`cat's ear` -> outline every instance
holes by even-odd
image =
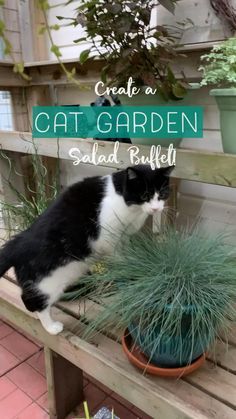
[[[128,167],[126,170],[127,176],[127,180],[130,180],[137,179],[138,175],[136,170],[132,167]]]
[[[160,173],[164,176],[165,176],[169,177],[171,173],[175,168],[175,165],[173,165],[171,166],[164,167],[162,168],[156,169],[157,174],[161,174]]]

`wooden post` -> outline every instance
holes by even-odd
[[[64,419],[77,405],[83,401],[83,374],[82,370],[78,368],[64,358],[54,352],[50,348],[44,347],[45,355],[46,375],[47,379],[48,393],[49,411],[50,419]]]

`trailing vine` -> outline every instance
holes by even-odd
[[[39,8],[42,12],[44,17],[45,24],[42,25],[39,31],[39,34],[44,34],[42,33],[47,32],[49,39],[51,45],[50,50],[55,56],[61,68],[69,81],[73,81],[75,84],[80,85],[79,81],[75,78],[76,70],[74,67],[71,71],[67,70],[67,69],[63,62],[61,58],[62,56],[59,46],[54,43],[52,33],[53,30],[57,30],[56,31],[60,29],[60,25],[54,24],[56,25],[49,25],[47,14],[47,12],[50,8],[51,7],[48,1],[49,0],[38,0],[37,4]],[[65,4],[65,6],[72,2],[68,0]]]
[[[60,58],[62,55],[58,46],[54,44],[51,30],[59,30],[61,25],[49,25],[47,17],[47,11],[50,7],[48,0],[38,0],[37,4],[40,10],[42,10],[44,16],[45,24],[41,27],[39,31],[39,35],[47,31],[51,45],[51,52],[53,52],[57,59],[60,65],[68,80],[73,80],[74,83],[79,84],[78,79],[77,81],[74,77],[76,71],[74,67],[71,71],[68,71]],[[4,47],[4,51],[3,49],[4,56],[9,56],[13,64],[13,72],[20,75],[24,80],[29,81],[31,80],[31,77],[26,73],[24,63],[23,61],[16,61],[13,52],[13,48],[11,43],[6,35],[6,26],[4,20],[0,18],[0,37],[3,41]],[[5,4],[5,0],[0,0],[0,7],[2,10]],[[69,0],[65,5],[69,4],[70,2]]]

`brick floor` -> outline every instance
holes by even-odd
[[[49,419],[48,409],[47,392],[43,349],[41,344],[30,337],[22,333],[17,331],[11,326],[0,320],[0,419]],[[122,419],[151,419],[151,418],[103,385],[88,375],[84,374],[84,399],[87,401],[91,415],[95,413],[103,406],[113,409],[116,415]],[[84,418],[83,402],[68,417],[68,419],[79,418]]]
[[[48,407],[48,403],[47,392],[45,393],[40,397],[38,397],[40,398],[36,400],[36,403],[47,412],[49,411]]]
[[[33,403],[30,405],[20,413],[17,417],[17,419],[48,419],[49,416],[47,412],[46,412],[39,406],[35,403]]]
[[[6,349],[0,344],[0,376],[4,375],[5,374],[13,368],[17,366],[20,362],[20,360]]]
[[[16,385],[9,380],[6,376],[4,376],[0,378],[0,400],[4,399],[7,396],[15,390],[17,389]]]
[[[16,417],[28,406],[32,403],[32,401],[24,392],[19,389],[17,389],[11,393],[4,398],[0,401],[0,405],[1,419],[12,419]]]
[[[36,400],[45,393],[47,389],[46,382],[45,378],[41,374],[35,370],[29,365],[26,363],[22,363],[15,368],[7,374],[7,378],[8,378],[19,388],[23,391],[29,396],[30,396],[32,400]]]
[[[33,343],[27,339],[22,335],[15,331],[14,332],[3,338],[0,340],[2,346],[22,361],[39,351],[39,348]]]
[[[27,360],[27,364],[28,364],[45,377],[46,376],[44,358],[44,354],[43,349],[35,354]]]
[[[0,324],[0,339],[2,339],[9,335],[9,334],[14,333],[14,331],[11,327],[6,324],[5,325],[2,321]]]

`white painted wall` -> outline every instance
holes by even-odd
[[[80,26],[75,27],[71,26],[68,26],[67,21],[57,19],[57,16],[70,17],[76,17],[76,7],[78,7],[80,3],[80,0],[76,0],[69,4],[70,5],[65,6],[63,1],[61,2],[57,0],[50,0],[49,3],[51,7],[48,12],[48,19],[50,26],[55,24],[60,25],[60,31],[52,31],[53,40],[54,44],[58,45],[64,59],[71,58],[77,58],[83,50],[87,48],[88,43],[84,42],[80,46],[76,45],[73,41],[77,39],[85,36],[84,29]],[[55,55],[49,51],[49,59],[55,59]],[[50,51],[50,44],[48,41],[49,49]]]

